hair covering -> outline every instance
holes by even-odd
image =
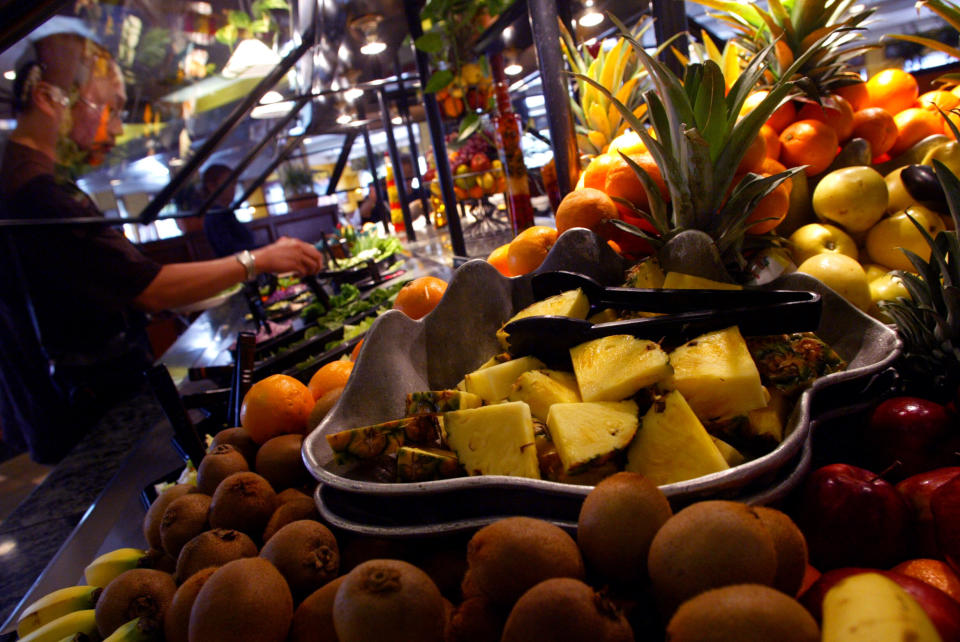
[[[19,63],[13,87],[13,106],[16,113],[28,108],[34,88],[42,81],[60,88],[67,94],[86,83],[92,75],[111,73],[113,68],[113,58],[105,48],[92,40],[75,33],[56,33],[44,37],[30,43]]]

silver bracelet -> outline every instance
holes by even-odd
[[[246,280],[249,281],[254,279],[257,275],[254,255],[248,250],[243,250],[235,255],[235,257],[239,263],[243,266],[246,272]]]

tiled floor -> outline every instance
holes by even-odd
[[[4,521],[10,514],[46,477],[52,467],[38,464],[32,461],[28,454],[24,453],[0,463],[0,524]]]

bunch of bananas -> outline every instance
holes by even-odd
[[[648,88],[647,75],[627,41],[622,37],[606,52],[601,44],[592,54],[589,46],[580,51],[567,30],[563,29],[561,43],[564,54],[572,71],[587,76],[605,88],[632,111],[639,118],[645,114],[646,106],[642,99],[643,91]],[[605,95],[583,80],[578,80],[579,101],[575,96],[571,98],[571,107],[577,122],[576,127],[578,146],[581,153],[595,155],[605,152],[612,140],[626,131],[628,126],[621,113]],[[644,18],[638,24],[633,37],[640,38],[652,24],[652,20]]]

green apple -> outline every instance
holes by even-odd
[[[852,166],[835,170],[822,178],[814,190],[812,202],[814,211],[819,218],[830,221],[839,225],[849,232],[862,232],[871,228],[885,213],[888,202],[888,191],[884,177],[870,166]]]
[[[807,259],[798,267],[798,271],[808,274],[818,279],[856,307],[865,312],[869,310],[872,304],[871,296],[866,274],[860,264],[854,259],[843,254],[835,253],[820,253]]]
[[[915,225],[911,222],[910,216],[920,223],[931,237],[935,237],[938,232],[944,230],[943,220],[937,213],[920,205],[915,205],[883,219],[870,229],[866,238],[866,249],[871,260],[889,268],[914,271],[914,267],[900,248],[910,250],[925,260],[930,259],[930,246]]]
[[[789,240],[791,244],[793,260],[798,266],[813,255],[825,252],[840,253],[851,257],[856,260],[859,256],[855,241],[845,232],[836,226],[824,223],[810,223],[799,228],[790,235]]]

